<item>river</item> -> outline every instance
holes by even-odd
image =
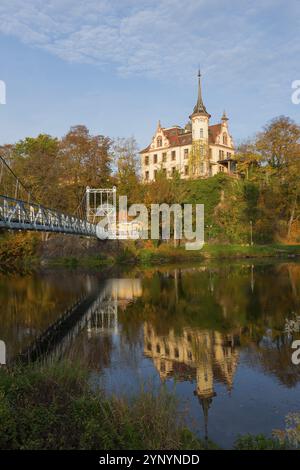
[[[96,292],[98,298],[92,311],[85,311],[75,325],[53,344],[43,359],[49,361],[65,358],[88,365],[93,384],[102,387],[109,393],[131,394],[140,390],[141,386],[159,387],[162,383],[177,395],[182,412],[186,414],[189,425],[202,437],[206,435],[222,447],[231,448],[238,434],[263,433],[270,435],[273,429],[284,427],[286,414],[300,410],[300,366],[293,365],[291,343],[300,334],[285,332],[286,322],[300,315],[300,264],[290,260],[278,262],[267,260],[256,262],[250,260],[233,262],[225,260],[205,264],[117,269],[106,275],[92,270],[42,270],[33,274],[0,276],[0,339],[6,344],[6,360],[9,365],[71,306],[81,296]]]

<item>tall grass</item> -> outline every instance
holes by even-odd
[[[92,391],[89,386],[87,372],[78,367],[71,366],[67,364],[61,364],[48,367],[29,367],[24,369],[0,370],[0,449],[102,449],[106,450],[119,449],[203,449],[203,443],[186,428],[179,416],[176,399],[163,389],[157,393],[142,391],[136,396],[129,399],[105,396],[101,391]]]

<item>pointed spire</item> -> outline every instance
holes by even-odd
[[[209,113],[207,111],[205,106],[203,102],[202,96],[201,85],[201,77],[200,68],[198,71],[198,95],[197,102],[193,110],[193,111],[192,115],[197,114],[204,114],[209,117],[210,117]]]
[[[157,130],[160,130],[161,128],[161,121],[159,120],[158,119]]]
[[[228,121],[228,118],[224,109],[223,114],[221,120],[224,122]]]

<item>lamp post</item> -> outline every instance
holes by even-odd
[[[250,243],[252,247],[253,245],[253,223],[251,219],[250,221]]]

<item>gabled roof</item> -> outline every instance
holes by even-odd
[[[217,124],[209,126],[209,143],[213,143],[212,144],[216,143],[216,138],[220,135],[222,128],[222,124]]]
[[[171,128],[163,128],[161,129],[163,133],[169,142],[169,147],[174,147],[181,146],[192,145],[192,132],[187,132],[183,129],[179,127],[173,127]],[[209,144],[215,144],[217,137],[221,134],[222,130],[222,123],[209,126]],[[151,149],[151,144],[147,146],[147,147],[140,151],[140,153],[148,153]]]
[[[171,147],[177,146],[190,145],[192,142],[192,133],[190,132],[184,132],[184,130],[176,127],[177,128],[164,129],[164,131],[163,131],[169,142]]]
[[[192,143],[192,134],[191,132],[187,132],[183,129],[179,127],[175,126],[177,127],[167,128],[161,128],[162,131],[165,137],[168,139],[169,143],[169,147],[174,147],[187,145],[191,145]],[[151,149],[151,144],[144,149],[139,152],[142,153],[146,153],[150,151]]]

